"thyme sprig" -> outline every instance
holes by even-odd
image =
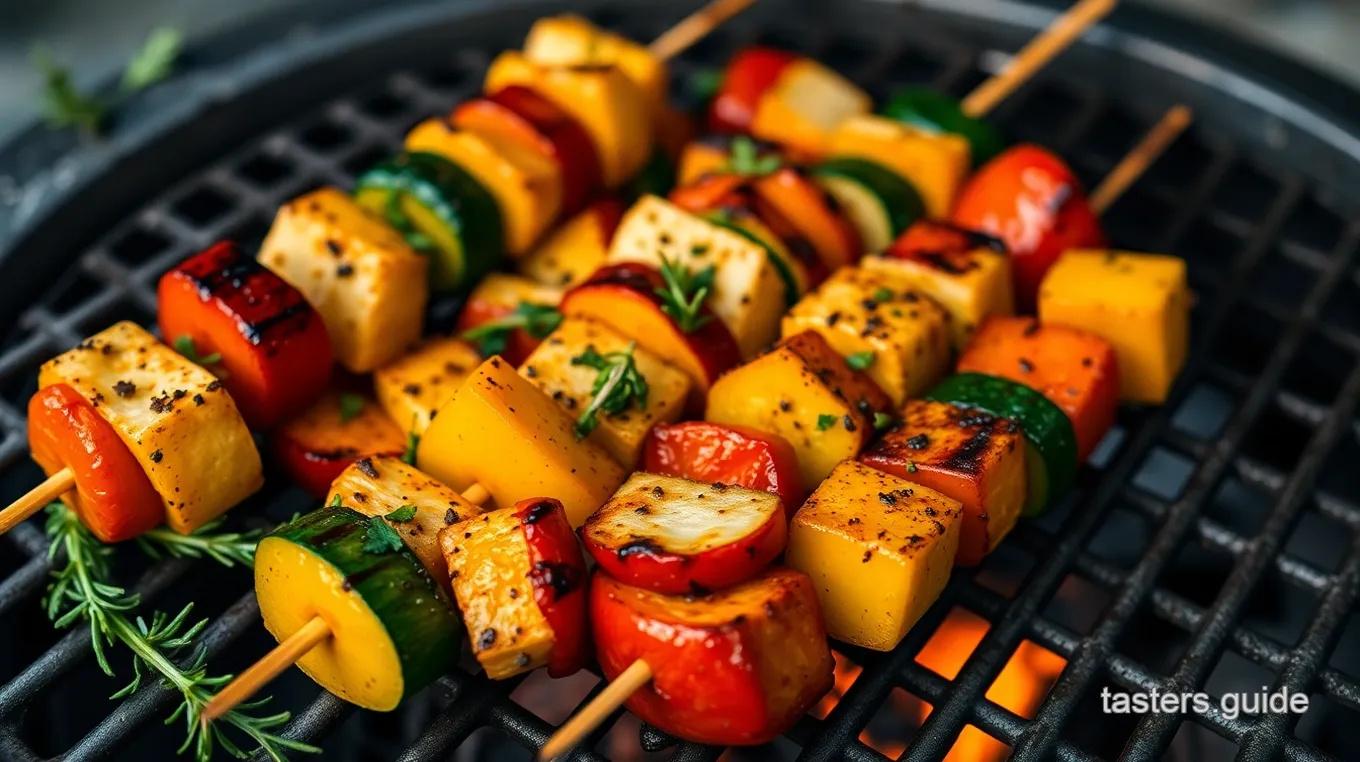
[[[477,344],[479,352],[485,357],[502,354],[506,351],[510,337],[514,330],[522,328],[532,337],[540,340],[545,338],[558,328],[564,317],[554,306],[525,302],[521,302],[514,311],[503,317],[482,324],[463,332],[460,337]]]
[[[717,269],[711,265],[696,272],[691,272],[683,265],[662,256],[660,270],[665,285],[655,289],[655,293],[662,298],[661,310],[675,321],[683,333],[690,334],[711,320],[711,316],[702,314],[703,305],[712,291]]]
[[[133,679],[110,698],[124,698],[138,691],[146,674],[152,674],[182,695],[181,703],[167,719],[167,725],[183,717],[187,736],[178,753],[191,749],[197,762],[208,762],[218,746],[239,759],[249,755],[226,731],[232,728],[254,741],[273,761],[285,762],[287,750],[317,754],[319,749],[273,732],[291,717],[287,712],[264,716],[249,715],[269,699],[240,706],[214,723],[200,723],[201,711],[215,691],[231,680],[231,675],[208,676],[206,666],[206,651],[194,641],[207,625],[206,619],[190,625],[191,603],[173,617],[156,611],[147,622],[142,616],[131,617],[130,612],[140,605],[140,595],[110,583],[112,548],[100,543],[84,526],[76,515],[62,504],[49,505],[46,532],[49,538],[49,559],[65,556],[65,565],[55,570],[44,604],[49,617],[60,630],[83,620],[90,624],[91,642],[98,666],[109,676],[114,676],[107,649],[120,643],[133,652]],[[213,539],[201,534],[196,544],[174,546],[183,554],[187,547],[207,556],[209,546],[231,559],[237,550],[225,551]],[[175,658],[188,648],[192,651],[183,662]],[[225,543],[234,548],[239,539]]]
[[[578,438],[587,437],[597,426],[600,412],[610,415],[620,414],[635,402],[639,409],[645,408],[649,389],[647,382],[635,363],[634,352],[637,342],[630,342],[624,351],[601,354],[591,344],[581,355],[571,358],[571,365],[583,365],[597,370],[598,374],[592,386],[592,400],[575,422],[575,432]]]

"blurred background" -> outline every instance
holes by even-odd
[[[0,142],[30,121],[37,112],[42,82],[29,57],[34,44],[41,42],[55,59],[70,68],[76,86],[84,87],[117,74],[154,26],[168,26],[179,30],[191,45],[194,39],[249,22],[251,18],[316,0],[58,0],[27,0],[5,4],[0,10]],[[1124,0],[1164,6],[1194,16],[1280,50],[1360,84],[1360,47],[1354,43],[1360,35],[1360,3],[1353,0]]]

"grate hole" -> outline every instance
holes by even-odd
[[[755,44],[772,47],[788,51],[807,54],[808,35],[795,29],[783,28],[773,26],[761,32],[755,39]]]
[[[1213,163],[1215,153],[1200,137],[1194,130],[1187,130],[1180,135],[1158,160],[1150,166],[1144,178],[1150,184],[1165,187],[1174,192],[1183,195],[1200,184]]]
[[[1037,84],[1021,102],[1007,120],[1017,138],[1034,141],[1046,145],[1066,129],[1073,115],[1081,106],[1081,101],[1068,90],[1049,82]]]
[[[60,314],[76,309],[98,294],[105,287],[99,281],[77,268],[73,268],[65,274],[47,302],[53,312]]]
[[[1188,260],[1192,268],[1203,266],[1215,271],[1227,271],[1235,261],[1244,245],[1242,240],[1236,235],[1204,218],[1199,218],[1194,221],[1182,239],[1173,244],[1171,252]]]
[[[462,88],[472,83],[473,79],[469,67],[461,66],[454,66],[450,67],[442,67],[421,72],[420,77],[427,85],[436,90],[450,91]]]
[[[1160,586],[1202,607],[1207,607],[1216,599],[1234,564],[1234,558],[1228,551],[1203,545],[1191,535],[1182,545],[1176,557],[1164,568],[1159,581]]]
[[[1237,694],[1259,692],[1262,685],[1270,685],[1274,679],[1274,674],[1269,670],[1230,650],[1226,650],[1220,657],[1204,686],[1204,690],[1217,697],[1221,697],[1228,693]]]
[[[895,87],[910,85],[923,85],[935,82],[943,72],[945,65],[941,57],[927,56],[923,48],[912,47],[901,51],[889,63],[882,78]]]
[[[1033,558],[1016,547],[1014,543],[1003,543],[985,558],[983,563],[974,576],[974,582],[981,586],[1007,598],[1012,598],[1020,588],[1034,564]]]
[[[127,300],[119,299],[107,307],[96,311],[78,323],[83,334],[89,335],[99,331],[119,321],[128,320],[139,324],[149,329],[153,328],[156,322],[154,314]]]
[[[1142,557],[1150,542],[1153,527],[1145,516],[1125,507],[1116,507],[1111,510],[1089,542],[1088,551],[1100,561],[1124,569],[1132,568]]]
[[[847,77],[855,80],[862,79],[861,74],[872,58],[875,46],[866,41],[842,37],[831,42],[819,56],[819,60],[824,64],[838,71]]]
[[[1274,248],[1259,267],[1253,280],[1252,292],[1258,296],[1287,308],[1295,308],[1302,304],[1312,289],[1317,276],[1316,271],[1288,257],[1279,248]]]
[[[1294,732],[1299,739],[1338,759],[1360,759],[1360,713],[1321,693],[1314,693],[1309,696],[1309,707],[1299,720]]]
[[[1242,446],[1242,454],[1284,473],[1290,472],[1310,440],[1312,432],[1310,427],[1289,415],[1276,405],[1270,405],[1264,410],[1247,435]]]
[[[586,670],[560,679],[553,679],[544,671],[536,670],[509,695],[511,699],[544,720],[555,725],[560,724],[575,712],[576,708],[600,680],[596,675]]]
[[[1360,470],[1355,467],[1360,461],[1360,441],[1357,441],[1357,436],[1354,432],[1349,436],[1345,436],[1331,455],[1324,466],[1318,481],[1318,488],[1322,491],[1335,496],[1353,505],[1360,503]]]
[[[1109,430],[1093,452],[1087,462],[1088,467],[1102,470],[1108,467],[1118,455],[1127,435],[1126,429],[1116,424]]]
[[[1268,362],[1282,333],[1281,323],[1258,308],[1244,305],[1236,309],[1225,325],[1233,328],[1222,333],[1213,349],[1213,356],[1227,367],[1250,377],[1257,375]]]
[[[1351,333],[1360,333],[1360,270],[1354,271],[1337,286],[1323,311],[1323,319],[1327,322]]]
[[[715,65],[715,61],[724,61],[728,59],[736,52],[738,40],[729,30],[718,29],[704,37],[680,55],[681,60],[693,63],[705,69],[712,69],[721,73],[721,68]]]
[[[1281,231],[1281,238],[1290,242],[1313,250],[1322,254],[1328,254],[1335,249],[1343,234],[1346,223],[1341,216],[1324,206],[1315,195],[1310,194],[1302,198],[1286,220]]]
[[[1311,591],[1286,583],[1273,567],[1251,591],[1244,605],[1244,626],[1291,647],[1297,645],[1317,609],[1318,597]]]
[[[1146,122],[1134,116],[1118,105],[1112,105],[1104,109],[1092,126],[1077,143],[1075,153],[1089,153],[1100,158],[1105,163],[1111,165],[1122,157],[1135,145],[1147,128]]]
[[[260,152],[240,165],[235,170],[237,175],[250,184],[261,189],[269,189],[294,174],[294,165],[284,158]]]
[[[136,266],[146,262],[165,250],[171,244],[168,239],[156,233],[140,228],[135,228],[110,245],[109,253],[114,259],[127,266]]]
[[[1231,415],[1237,403],[1232,395],[1207,382],[1200,382],[1191,391],[1172,418],[1171,425],[1177,430],[1197,439],[1207,441],[1216,437]]]
[[[1337,397],[1354,364],[1354,356],[1316,333],[1312,333],[1305,340],[1283,379],[1283,387],[1321,405],[1330,405]]]
[[[1308,510],[1302,514],[1285,547],[1286,552],[1320,567],[1335,572],[1339,570],[1343,559],[1352,541],[1352,531],[1348,526],[1319,512]]]
[[[1220,484],[1204,508],[1204,514],[1239,536],[1245,538],[1250,538],[1256,535],[1264,523],[1265,519],[1273,504],[1272,496],[1250,486],[1236,477],[1229,477]]]
[[[875,751],[891,759],[895,759],[903,753],[915,730],[928,714],[930,709],[929,704],[898,687],[894,687],[885,701],[881,703],[861,732],[859,739]],[[971,726],[965,728],[961,736],[968,734],[970,729],[976,731]],[[774,758],[794,759],[796,755]]]
[[[39,356],[16,367],[8,374],[0,380],[0,398],[9,403],[18,411],[25,411],[30,397],[37,391],[37,383],[38,369],[49,357]]]
[[[1164,676],[1171,673],[1189,641],[1189,634],[1174,624],[1159,617],[1146,601],[1116,640],[1115,652],[1123,654],[1146,667],[1150,672]]]
[[[230,212],[234,206],[234,201],[223,192],[208,186],[201,186],[177,200],[171,206],[171,212],[177,217],[195,226],[201,227],[209,224]]]
[[[365,113],[378,119],[389,119],[404,113],[411,108],[411,103],[391,92],[383,92],[363,101],[360,105],[360,109]]]
[[[1195,470],[1195,461],[1164,447],[1154,448],[1145,459],[1132,480],[1134,486],[1147,493],[1168,501],[1178,498]]]
[[[1174,211],[1170,204],[1158,199],[1147,191],[1134,187],[1124,194],[1104,215],[1102,222],[1111,239],[1121,248],[1142,251],[1154,250],[1167,226],[1174,217]]]
[[[1101,614],[1110,601],[1111,595],[1093,583],[1075,574],[1066,577],[1055,595],[1044,609],[1043,616],[1048,620],[1084,636],[1090,634]]]
[[[351,142],[353,136],[349,128],[330,122],[319,122],[304,129],[298,136],[301,143],[307,147],[322,153],[332,153]]]
[[[1174,760],[1232,760],[1237,756],[1238,748],[1236,744],[1207,727],[1194,720],[1188,720],[1181,723],[1172,739],[1166,758]]]
[[[258,249],[267,235],[272,224],[272,220],[257,213],[253,213],[244,220],[236,224],[225,234],[224,238],[234,241],[246,251],[254,251]]]
[[[389,148],[380,144],[373,144],[364,147],[343,162],[343,168],[349,174],[356,177],[367,171],[380,162],[384,161],[391,157],[393,153]]]
[[[1254,167],[1244,163],[1237,163],[1219,184],[1211,200],[1211,206],[1255,224],[1263,218],[1279,193],[1280,185],[1278,181],[1264,174]]]
[[[1328,664],[1333,668],[1341,671],[1353,677],[1360,678],[1360,613],[1351,613],[1347,618],[1342,628],[1335,647],[1329,657]]]
[[[958,76],[952,78],[945,89],[947,93],[961,99],[974,90],[979,85],[988,79],[990,75],[976,66],[972,66]],[[1013,124],[1014,119],[1007,119],[1008,127]]]

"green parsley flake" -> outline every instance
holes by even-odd
[[[411,521],[416,514],[417,510],[415,506],[411,505],[405,505],[385,515],[385,518],[391,521],[400,523]]]
[[[347,423],[353,420],[364,408],[366,401],[363,396],[358,394],[347,393],[340,395],[339,401],[340,417],[342,423]]]
[[[822,414],[818,416],[817,427],[818,431],[826,431],[836,424],[839,419],[836,415],[830,414]]]
[[[404,546],[404,544],[394,529],[382,517],[373,517],[368,520],[367,530],[363,550],[368,553],[381,554],[400,551]]]
[[[870,350],[851,354],[846,358],[847,364],[851,369],[861,371],[865,370],[871,366],[875,360],[876,354],[874,350]]]

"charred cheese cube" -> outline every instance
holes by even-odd
[[[1027,495],[1026,464],[1027,443],[1021,429],[1013,422],[976,409],[935,401],[912,400],[903,408],[901,424],[889,431],[862,455],[861,461],[882,471],[935,490],[961,503],[963,512],[957,564],[967,567],[978,563],[1012,530],[1024,507]]]
[[[385,519],[434,579],[451,594],[448,571],[438,537],[441,530],[450,525],[481,514],[481,508],[468,502],[458,493],[395,456],[378,455],[360,459],[346,468],[332,484],[326,506],[339,504],[370,517],[385,517],[406,507],[415,508],[412,518],[402,521]]]
[[[518,51],[506,51],[499,55],[490,65],[485,83],[486,92],[493,93],[513,85],[522,85],[538,92],[575,118],[591,136],[599,155],[606,187],[611,189],[621,187],[648,163],[653,149],[653,132],[647,98],[625,74],[613,66],[552,67],[535,64]]]
[[[582,282],[605,263],[610,243],[622,212],[622,201],[609,198],[596,201],[566,221],[554,231],[528,256],[516,263],[520,273],[545,286],[569,288]]]
[[[814,489],[841,460],[856,457],[875,432],[875,414],[889,410],[892,401],[865,373],[851,369],[818,332],[807,331],[785,339],[771,351],[722,376],[710,389],[705,417],[710,422],[752,428],[782,436],[793,446],[806,490]]]
[[[664,259],[696,272],[713,265],[716,270],[713,292],[707,303],[733,334],[745,357],[751,357],[776,338],[784,300],[783,282],[764,248],[737,233],[694,216],[658,197],[646,196],[634,205],[621,222],[609,252],[609,262],[639,262],[660,268]]]
[[[813,292],[798,302],[783,319],[782,332],[786,337],[808,330],[816,331],[853,366],[863,369],[897,405],[933,386],[946,372],[950,360],[949,315],[938,303],[913,287],[911,280],[894,272],[855,267],[840,269]]]
[[[665,61],[651,54],[648,48],[622,36],[605,31],[579,15],[564,14],[536,20],[525,39],[523,51],[524,57],[537,64],[554,67],[615,66],[645,94],[655,122],[663,113],[669,97],[669,72]]]
[[[444,157],[468,172],[495,198],[501,213],[501,223],[507,251],[511,256],[524,255],[556,220],[562,206],[563,182],[559,166],[548,157],[498,135],[459,129],[443,119],[433,118],[419,124],[406,136],[405,147],[407,151],[432,153]]]
[[[1063,254],[1050,269],[1041,284],[1038,310],[1041,322],[1063,324],[1088,331],[1112,343],[1117,354],[1121,396],[1126,401],[1155,404],[1164,402],[1187,356],[1191,302],[1185,261],[1173,256],[1119,252],[1071,250]]]
[[[912,184],[925,204],[928,215],[934,218],[944,217],[949,213],[961,185],[971,169],[970,147],[965,137],[952,133],[925,131],[888,118],[864,114],[851,117],[840,123],[828,138],[829,154],[833,157],[850,157],[870,160],[890,168]]]
[[[450,337],[432,337],[412,348],[408,353],[376,370],[373,376],[374,389],[378,400],[390,419],[405,431],[422,435],[438,409],[452,397],[454,392],[482,361],[474,346],[459,339]]]
[[[605,451],[590,441],[577,441],[572,421],[551,397],[517,374],[512,365],[495,355],[480,365],[443,407],[422,436],[417,451],[417,467],[461,492],[476,483],[487,489],[498,507],[506,507],[533,496],[550,495],[563,502],[573,527],[577,527],[610,496],[626,475],[622,467]]]
[[[559,403],[568,415],[575,419],[591,404],[595,383],[600,371],[572,361],[591,348],[602,355],[627,351],[631,343],[629,339],[603,324],[583,317],[569,317],[520,366],[519,373]],[[645,406],[639,410],[635,405],[618,414],[597,413],[597,426],[586,439],[601,447],[631,471],[639,462],[644,441],[654,425],[677,422],[683,413],[691,385],[689,376],[641,346],[633,345],[633,362],[646,381],[648,390]]]
[[[538,605],[530,582],[532,557],[515,506],[511,505],[449,526],[439,534],[449,577],[471,641],[473,653],[491,679],[502,679],[547,665],[555,640],[554,630]]]
[[[786,563],[813,578],[830,638],[877,651],[891,651],[943,591],[954,563],[962,521],[960,503],[932,489],[887,474],[851,460],[840,463],[797,512],[791,525]]]
[[[421,335],[428,288],[429,261],[410,247],[398,232],[339,190],[326,187],[297,198],[280,209],[257,257],[262,263],[301,292],[322,317],[338,362],[353,373],[368,373],[399,355]]]
[[[123,320],[44,364],[39,373],[39,388],[64,383],[86,398],[115,430],[141,465],[164,504],[167,524],[177,532],[188,535],[254,493],[263,483],[261,459],[252,437],[233,400],[212,374],[181,356],[138,325]]]
[[[774,84],[759,100],[751,128],[753,136],[790,147],[803,158],[817,158],[825,155],[829,147],[829,139],[836,127],[846,119],[869,113],[873,106],[871,97],[833,70],[813,60],[800,57],[784,69]]]

